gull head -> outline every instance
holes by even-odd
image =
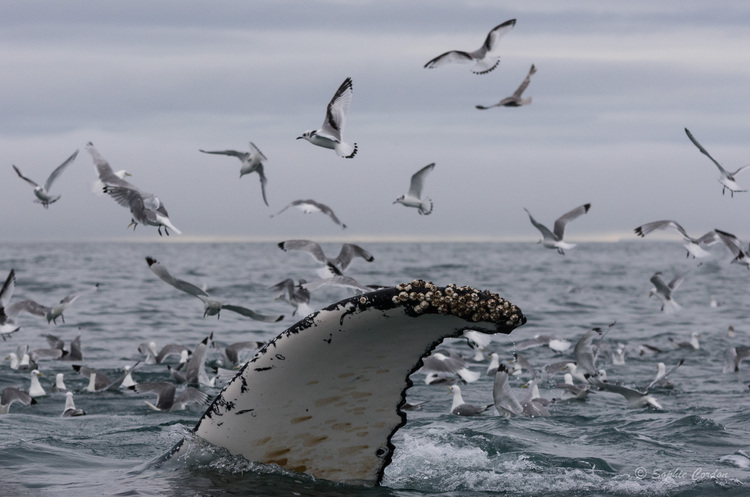
[[[297,139],[305,139],[309,141],[310,141],[317,135],[317,131],[315,130],[309,130],[307,131],[306,131],[301,135],[296,138]]]
[[[399,203],[403,203],[403,201],[405,197],[405,195],[401,195],[392,203],[394,204]]]

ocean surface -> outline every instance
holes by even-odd
[[[175,412],[156,412],[144,403],[156,398],[128,390],[89,393],[82,391],[88,381],[73,370],[69,361],[41,360],[38,365],[47,394],[31,407],[13,403],[9,414],[0,416],[0,495],[227,496],[231,495],[462,496],[748,496],[750,488],[750,363],[741,363],[739,372],[722,373],[726,350],[733,345],[750,346],[750,272],[721,253],[700,261],[688,258],[678,242],[633,240],[619,243],[582,243],[563,256],[532,243],[362,243],[376,258],[371,264],[357,258],[346,273],[365,284],[393,285],[419,278],[440,284],[468,285],[498,293],[522,309],[529,321],[508,336],[498,334],[483,353],[497,352],[504,361],[512,361],[516,343],[542,333],[574,342],[596,325],[609,330],[601,344],[597,366],[606,370],[608,381],[642,389],[654,378],[658,361],[670,367],[685,359],[672,375],[673,388],[654,388],[652,394],[664,408],[628,409],[622,395],[597,391],[584,401],[554,401],[548,417],[510,419],[489,411],[475,418],[450,415],[451,396],[445,386],[425,385],[423,373],[414,373],[408,401],[427,401],[422,410],[409,412],[407,424],[392,439],[397,449],[380,488],[335,484],[244,460],[197,440],[190,457],[156,469],[151,463],[189,433],[206,408],[194,406]],[[238,341],[271,339],[295,322],[289,305],[275,299],[268,287],[288,277],[315,280],[316,263],[306,253],[281,251],[272,243],[101,243],[0,243],[0,277],[3,281],[12,267],[16,272],[15,301],[29,298],[48,305],[99,282],[99,291],[76,300],[56,326],[30,314],[17,317],[22,329],[0,344],[2,358],[26,344],[30,349],[47,348],[43,334],[51,333],[68,342],[81,334],[83,364],[117,377],[124,367],[144,358],[137,350],[142,342],[179,343],[193,348],[212,332],[216,346],[209,351],[207,369],[226,363],[222,346]],[[268,314],[285,313],[280,323],[261,323],[224,310],[220,318],[203,316],[202,302],[161,282],[146,266],[145,256],[155,257],[175,276],[207,288],[215,297]],[[657,297],[649,298],[651,274],[661,270],[666,280],[688,269],[684,282],[673,294],[681,309],[665,314]],[[492,379],[484,374],[488,360],[468,366],[484,375],[477,381],[461,386],[465,401],[477,404],[492,404]],[[61,418],[66,396],[51,390],[56,373],[62,373],[85,417]],[[521,352],[536,369],[573,357],[573,348],[561,354],[541,346]],[[8,361],[0,361],[0,386],[29,387],[30,371],[10,369]],[[132,376],[139,382],[170,379],[165,364],[139,364]],[[325,288],[313,293],[311,305],[318,309],[348,296],[347,289]],[[560,398],[561,374],[540,380],[540,394],[547,399]],[[463,340],[451,340],[440,347],[470,358],[473,353]],[[624,365],[613,365],[609,353],[619,342],[628,349]],[[693,332],[700,333],[698,350],[679,349],[670,340],[687,341]],[[531,378],[526,372],[510,379],[518,390]],[[661,349],[662,353],[638,355],[641,343]],[[335,256],[341,244],[323,243],[328,256]],[[221,390],[219,386],[201,388],[213,397]]]

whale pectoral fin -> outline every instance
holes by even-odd
[[[416,279],[411,283],[350,297],[312,314],[280,334],[239,371],[215,399],[194,429],[196,436],[251,461],[276,464],[287,469],[334,481],[378,484],[393,455],[392,435],[407,421],[400,407],[405,403],[406,391],[411,385],[409,376],[422,365],[422,360],[443,338],[458,336],[468,327],[484,333],[509,333],[527,320],[516,306],[494,294],[465,287],[440,287]],[[178,455],[187,444],[182,444],[172,452]]]

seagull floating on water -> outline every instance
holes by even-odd
[[[14,164],[12,167],[20,178],[31,184],[34,188],[34,193],[37,198],[36,202],[42,204],[43,207],[48,208],[49,204],[53,203],[60,199],[60,195],[54,196],[49,193],[49,191],[53,183],[66,167],[74,161],[79,151],[77,149],[73,154],[54,170],[49,176],[43,186],[38,184],[32,180],[22,175],[19,169]]]
[[[536,73],[536,69],[533,63],[529,71],[529,72],[522,83],[511,96],[504,98],[498,103],[488,106],[476,105],[476,109],[485,110],[495,107],[517,107],[531,104],[533,98],[529,97],[524,99],[522,95],[530,83],[531,76]]]
[[[554,231],[550,231],[547,227],[537,222],[526,208],[524,208],[528,215],[532,224],[542,233],[543,237],[542,243],[544,247],[557,250],[560,254],[565,255],[564,250],[573,248],[575,244],[568,243],[563,240],[564,233],[567,223],[588,212],[592,204],[588,203],[571,210],[557,219],[554,224]]]
[[[476,416],[488,410],[493,404],[486,405],[482,406],[465,403],[462,397],[461,390],[458,385],[450,385],[448,388],[451,392],[453,396],[452,404],[450,410],[451,414],[462,416]]]
[[[347,78],[340,86],[327,106],[326,116],[320,129],[306,131],[296,139],[304,139],[315,145],[326,148],[335,150],[338,155],[343,158],[352,158],[356,155],[358,148],[356,143],[350,145],[344,142],[342,136],[346,121],[346,115],[349,109],[352,98],[352,78]]]
[[[301,210],[303,213],[308,214],[316,212],[320,212],[328,216],[335,224],[340,225],[344,230],[347,226],[342,223],[334,213],[332,209],[326,205],[311,199],[304,200],[300,199],[291,202],[278,212],[269,217],[273,217],[282,213],[290,207],[295,207]]]
[[[427,198],[423,200],[421,197],[425,179],[428,173],[434,169],[436,163],[431,163],[421,169],[412,175],[410,183],[410,187],[408,193],[397,198],[393,203],[399,203],[405,206],[417,208],[420,215],[429,215],[433,209],[433,203],[431,199]]]
[[[697,332],[692,332],[691,337],[689,341],[678,341],[673,338],[669,338],[670,342],[675,346],[680,349],[693,350],[700,350],[700,344],[698,339],[701,335]]]
[[[242,165],[240,171],[240,178],[245,175],[253,172],[257,172],[260,179],[262,195],[264,202],[268,207],[265,189],[267,183],[267,179],[264,173],[263,161],[268,160],[265,156],[257,147],[253,142],[249,142],[250,148],[250,152],[241,152],[233,150],[213,151],[208,151],[200,149],[198,151],[208,154],[215,154],[226,155],[236,157],[241,161]]]
[[[64,409],[60,417],[77,417],[86,415],[85,410],[76,408],[73,398],[73,392],[66,392],[66,401]]]
[[[36,397],[45,396],[46,392],[41,385],[39,380],[39,376],[44,376],[39,370],[35,369],[31,371],[31,382],[28,394],[32,397]]]
[[[750,164],[745,165],[732,172],[725,170],[718,161],[713,158],[707,151],[693,136],[689,130],[685,127],[685,131],[688,137],[694,145],[716,165],[720,173],[718,180],[723,185],[722,194],[724,194],[726,190],[729,190],[732,197],[735,192],[747,192],[747,190],[743,190],[735,181],[735,177],[737,174],[750,166]]]
[[[225,309],[259,321],[268,322],[276,322],[283,319],[284,315],[276,316],[271,316],[258,313],[250,309],[236,305],[226,304],[212,297],[202,289],[186,281],[175,278],[169,273],[167,269],[156,260],[150,257],[146,257],[146,261],[152,272],[164,281],[177,289],[194,296],[201,300],[204,304],[204,317],[216,315],[219,319],[221,310]]]
[[[496,68],[500,61],[500,57],[497,51],[500,38],[510,31],[516,23],[516,19],[512,19],[502,23],[491,30],[488,34],[483,44],[479,49],[469,52],[458,50],[452,50],[444,53],[427,62],[424,67],[431,69],[449,63],[470,63],[474,61],[475,65],[472,71],[476,74],[484,74],[488,73]]]

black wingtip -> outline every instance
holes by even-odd
[[[588,203],[584,205],[585,210],[586,214],[589,210],[591,206],[591,203]]]
[[[146,256],[146,261],[149,267],[155,264],[159,262],[153,258],[149,256]]]
[[[277,244],[278,247],[283,250],[286,251],[285,246],[285,242],[283,241]]]

